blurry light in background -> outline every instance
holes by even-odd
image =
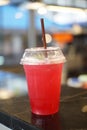
[[[4,57],[5,56],[0,56],[0,65],[3,65],[5,60]]]
[[[14,95],[10,90],[4,89],[0,89],[0,99],[4,100],[12,98]]]
[[[54,15],[53,18],[54,22],[61,24],[72,24],[74,21],[73,17],[72,16],[72,15],[64,13],[58,13]],[[67,18],[66,16],[67,14]]]
[[[23,13],[22,12],[18,12],[15,14],[15,18],[18,19],[22,18],[23,17]]]
[[[41,7],[36,11],[41,15],[42,15],[47,13],[47,9],[45,7]]]
[[[4,5],[9,4],[10,1],[8,0],[0,0],[0,6]]]
[[[72,32],[74,35],[78,35],[82,33],[82,31],[83,31],[81,26],[77,24],[74,24],[72,28]]]
[[[49,34],[45,34],[46,39],[46,43],[48,43],[52,42],[52,36]]]
[[[66,7],[60,6],[52,6],[48,5],[47,8],[49,11],[59,12],[63,12],[67,13],[65,12],[70,13],[68,12],[73,13],[82,13],[80,14],[84,13],[84,10],[79,8]]]
[[[36,10],[40,8],[40,7],[44,7],[46,5],[44,3],[38,2],[26,2],[20,5],[21,10],[22,9],[25,9]]]
[[[61,44],[64,44],[69,43],[73,41],[73,35],[70,33],[66,32],[62,32],[60,33],[56,33],[52,34],[52,38],[57,42]]]

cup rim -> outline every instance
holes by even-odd
[[[60,50],[61,50],[60,47],[47,47],[46,49],[43,47],[39,47],[35,48],[29,48],[25,49],[25,52],[34,52],[47,51],[55,51],[59,49]]]

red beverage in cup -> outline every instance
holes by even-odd
[[[23,57],[22,62],[23,63],[25,72],[28,85],[28,92],[30,101],[31,111],[36,114],[43,115],[48,115],[53,114],[59,111],[60,98],[61,84],[61,78],[63,62],[65,61],[65,57],[64,57],[59,48],[51,47],[53,48],[49,47],[45,52],[45,49],[40,48],[32,50],[28,49],[27,50]],[[59,61],[58,56],[59,52],[60,50],[61,57],[61,58]],[[28,56],[27,57],[27,58],[24,57]],[[32,53],[33,51],[33,54],[31,54]],[[31,55],[30,57],[30,53]],[[25,59],[27,60],[24,60]]]

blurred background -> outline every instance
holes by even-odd
[[[81,87],[83,81],[87,82],[87,0],[0,0],[0,96],[1,94],[0,99],[4,99],[8,98],[14,94],[17,95],[22,94],[26,94],[27,92],[27,87],[24,73],[22,64],[21,66],[20,64],[20,60],[22,56],[25,49],[25,48],[38,47],[43,46],[42,39],[41,27],[40,18],[44,18],[45,29],[47,46],[60,46],[64,54],[67,59],[67,61],[64,66],[62,77],[62,84],[65,85],[65,84],[76,87]],[[12,93],[8,94],[7,93],[8,91]],[[87,85],[85,85],[85,89],[86,87]]]

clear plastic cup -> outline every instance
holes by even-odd
[[[61,77],[63,64],[66,60],[60,48],[58,47],[49,47],[46,49],[45,50],[42,46],[41,48],[36,48],[26,49],[23,56],[21,60],[21,65],[22,63],[25,71],[25,73],[28,86],[28,91],[30,103],[32,113],[34,113],[40,115],[48,115],[53,114],[59,111],[60,98],[61,86]]]

